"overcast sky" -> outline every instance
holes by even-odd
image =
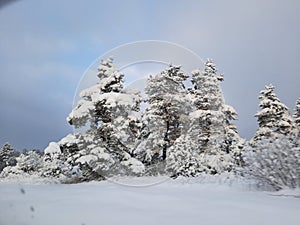
[[[57,141],[72,131],[65,119],[72,108],[72,103],[77,84],[86,69],[96,58],[115,47],[128,42],[153,39],[173,42],[191,49],[203,59],[213,58],[220,72],[225,74],[225,80],[221,86],[227,103],[235,107],[239,114],[238,128],[242,137],[251,138],[256,130],[257,123],[254,115],[258,109],[258,93],[265,85],[271,83],[276,86],[276,92],[281,100],[293,110],[296,99],[300,96],[300,25],[300,1],[294,0],[270,1],[266,0],[206,1],[160,1],[103,1],[99,0],[87,1],[61,0],[20,0],[5,4],[6,0],[0,4],[0,129],[0,145],[7,141],[20,150],[27,148],[45,148],[50,141]]]

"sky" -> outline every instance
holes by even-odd
[[[222,90],[227,104],[231,105],[238,111],[239,119],[236,123],[241,136],[250,139],[257,129],[257,122],[254,115],[258,109],[258,95],[265,85],[272,83],[279,98],[292,110],[296,101],[300,96],[299,86],[300,82],[300,25],[300,0],[266,0],[262,1],[256,0],[247,1],[235,0],[224,1],[220,0],[194,0],[183,1],[179,0],[129,1],[115,0],[109,1],[95,0],[85,1],[63,0],[24,0],[8,1],[1,1],[0,11],[0,146],[9,141],[17,150],[37,148],[43,150],[50,141],[58,141],[73,130],[66,122],[66,118],[71,111],[77,86],[86,70],[95,59],[116,47],[131,42],[147,40],[161,40],[175,43],[190,49],[203,59],[212,58],[216,64],[220,73],[224,74],[225,80],[222,84]]]

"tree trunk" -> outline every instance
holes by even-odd
[[[167,155],[167,149],[169,146],[169,141],[170,143],[168,132],[169,134],[170,124],[169,120],[167,120],[166,123],[166,132],[164,138],[164,143],[163,150],[162,159],[165,160]]]

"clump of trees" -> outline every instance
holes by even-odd
[[[291,115],[287,106],[281,102],[274,92],[275,87],[272,85],[268,85],[265,90],[261,90],[259,98],[260,102],[259,105],[261,110],[254,115],[258,118],[259,127],[253,138],[248,142],[244,149],[244,159],[245,163],[244,172],[247,175],[254,177],[264,183],[269,185],[277,190],[285,188],[293,188],[300,187],[300,157],[299,126],[297,125],[299,120],[299,99],[296,103],[295,115]]]
[[[18,176],[35,175],[37,171],[39,171],[42,167],[43,166],[42,161],[42,155],[43,155],[40,151],[36,150],[27,150],[25,149],[21,152],[15,150],[9,143],[6,143],[1,147],[0,152],[0,176],[3,177],[12,176],[10,177]]]
[[[8,145],[2,147],[0,153],[0,169],[2,177],[29,175],[35,175],[41,177],[57,178],[64,182],[79,182],[93,180],[101,180],[114,176],[144,176],[167,175],[175,178],[179,176],[197,176],[202,173],[213,174],[242,171],[243,175],[250,175],[261,181],[269,184],[277,190],[286,187],[294,188],[300,186],[299,170],[300,166],[299,154],[300,116],[300,98],[297,102],[294,115],[290,114],[289,110],[279,99],[274,92],[274,86],[270,85],[260,93],[260,111],[256,113],[259,127],[253,138],[249,142],[241,138],[233,121],[239,117],[233,107],[226,104],[219,84],[224,80],[224,76],[220,74],[212,60],[207,60],[203,71],[197,70],[191,72],[190,87],[186,87],[189,75],[182,71],[180,66],[170,65],[160,73],[149,77],[145,89],[146,98],[142,98],[140,91],[124,88],[124,75],[114,66],[112,57],[101,61],[97,72],[98,82],[80,93],[81,98],[67,118],[68,123],[78,129],[76,133],[68,135],[58,142],[51,142],[42,156],[33,150],[17,156]],[[140,106],[141,102],[147,102],[146,110],[141,111]]]

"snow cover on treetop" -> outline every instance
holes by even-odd
[[[298,139],[300,132],[300,100],[297,101],[294,116],[290,114],[289,109],[281,102],[274,92],[274,86],[270,85],[260,93],[260,111],[256,113],[259,127],[253,138],[249,141],[240,138],[236,127],[232,121],[237,119],[237,113],[233,107],[226,104],[219,84],[224,80],[224,76],[217,73],[217,68],[211,60],[207,60],[203,71],[195,70],[191,72],[191,85],[186,87],[189,75],[182,71],[181,66],[169,65],[165,70],[148,78],[144,92],[144,99],[139,91],[124,87],[124,74],[115,67],[112,58],[101,60],[97,75],[99,79],[95,85],[81,91],[79,101],[67,118],[68,122],[77,129],[74,134],[69,134],[58,142],[50,142],[42,157],[33,151],[22,153],[17,159],[9,150],[8,146],[2,148],[0,154],[2,177],[29,175],[30,176],[58,178],[63,182],[77,182],[93,180],[101,180],[112,177],[121,176],[147,176],[162,175],[171,177],[186,176],[196,176],[200,174],[220,174],[228,171],[252,176],[278,189],[285,187],[299,187],[300,173],[296,168],[300,168],[299,152],[300,146]],[[143,101],[148,106],[142,111],[140,105]]]
[[[260,139],[261,136],[273,136],[277,134],[281,134],[288,135],[297,133],[295,122],[290,114],[288,107],[285,104],[281,103],[279,99],[273,91],[275,87],[272,85],[268,85],[265,90],[262,90],[259,97],[260,101],[259,107],[262,109],[254,115],[258,118],[259,128],[254,137],[255,140]]]

